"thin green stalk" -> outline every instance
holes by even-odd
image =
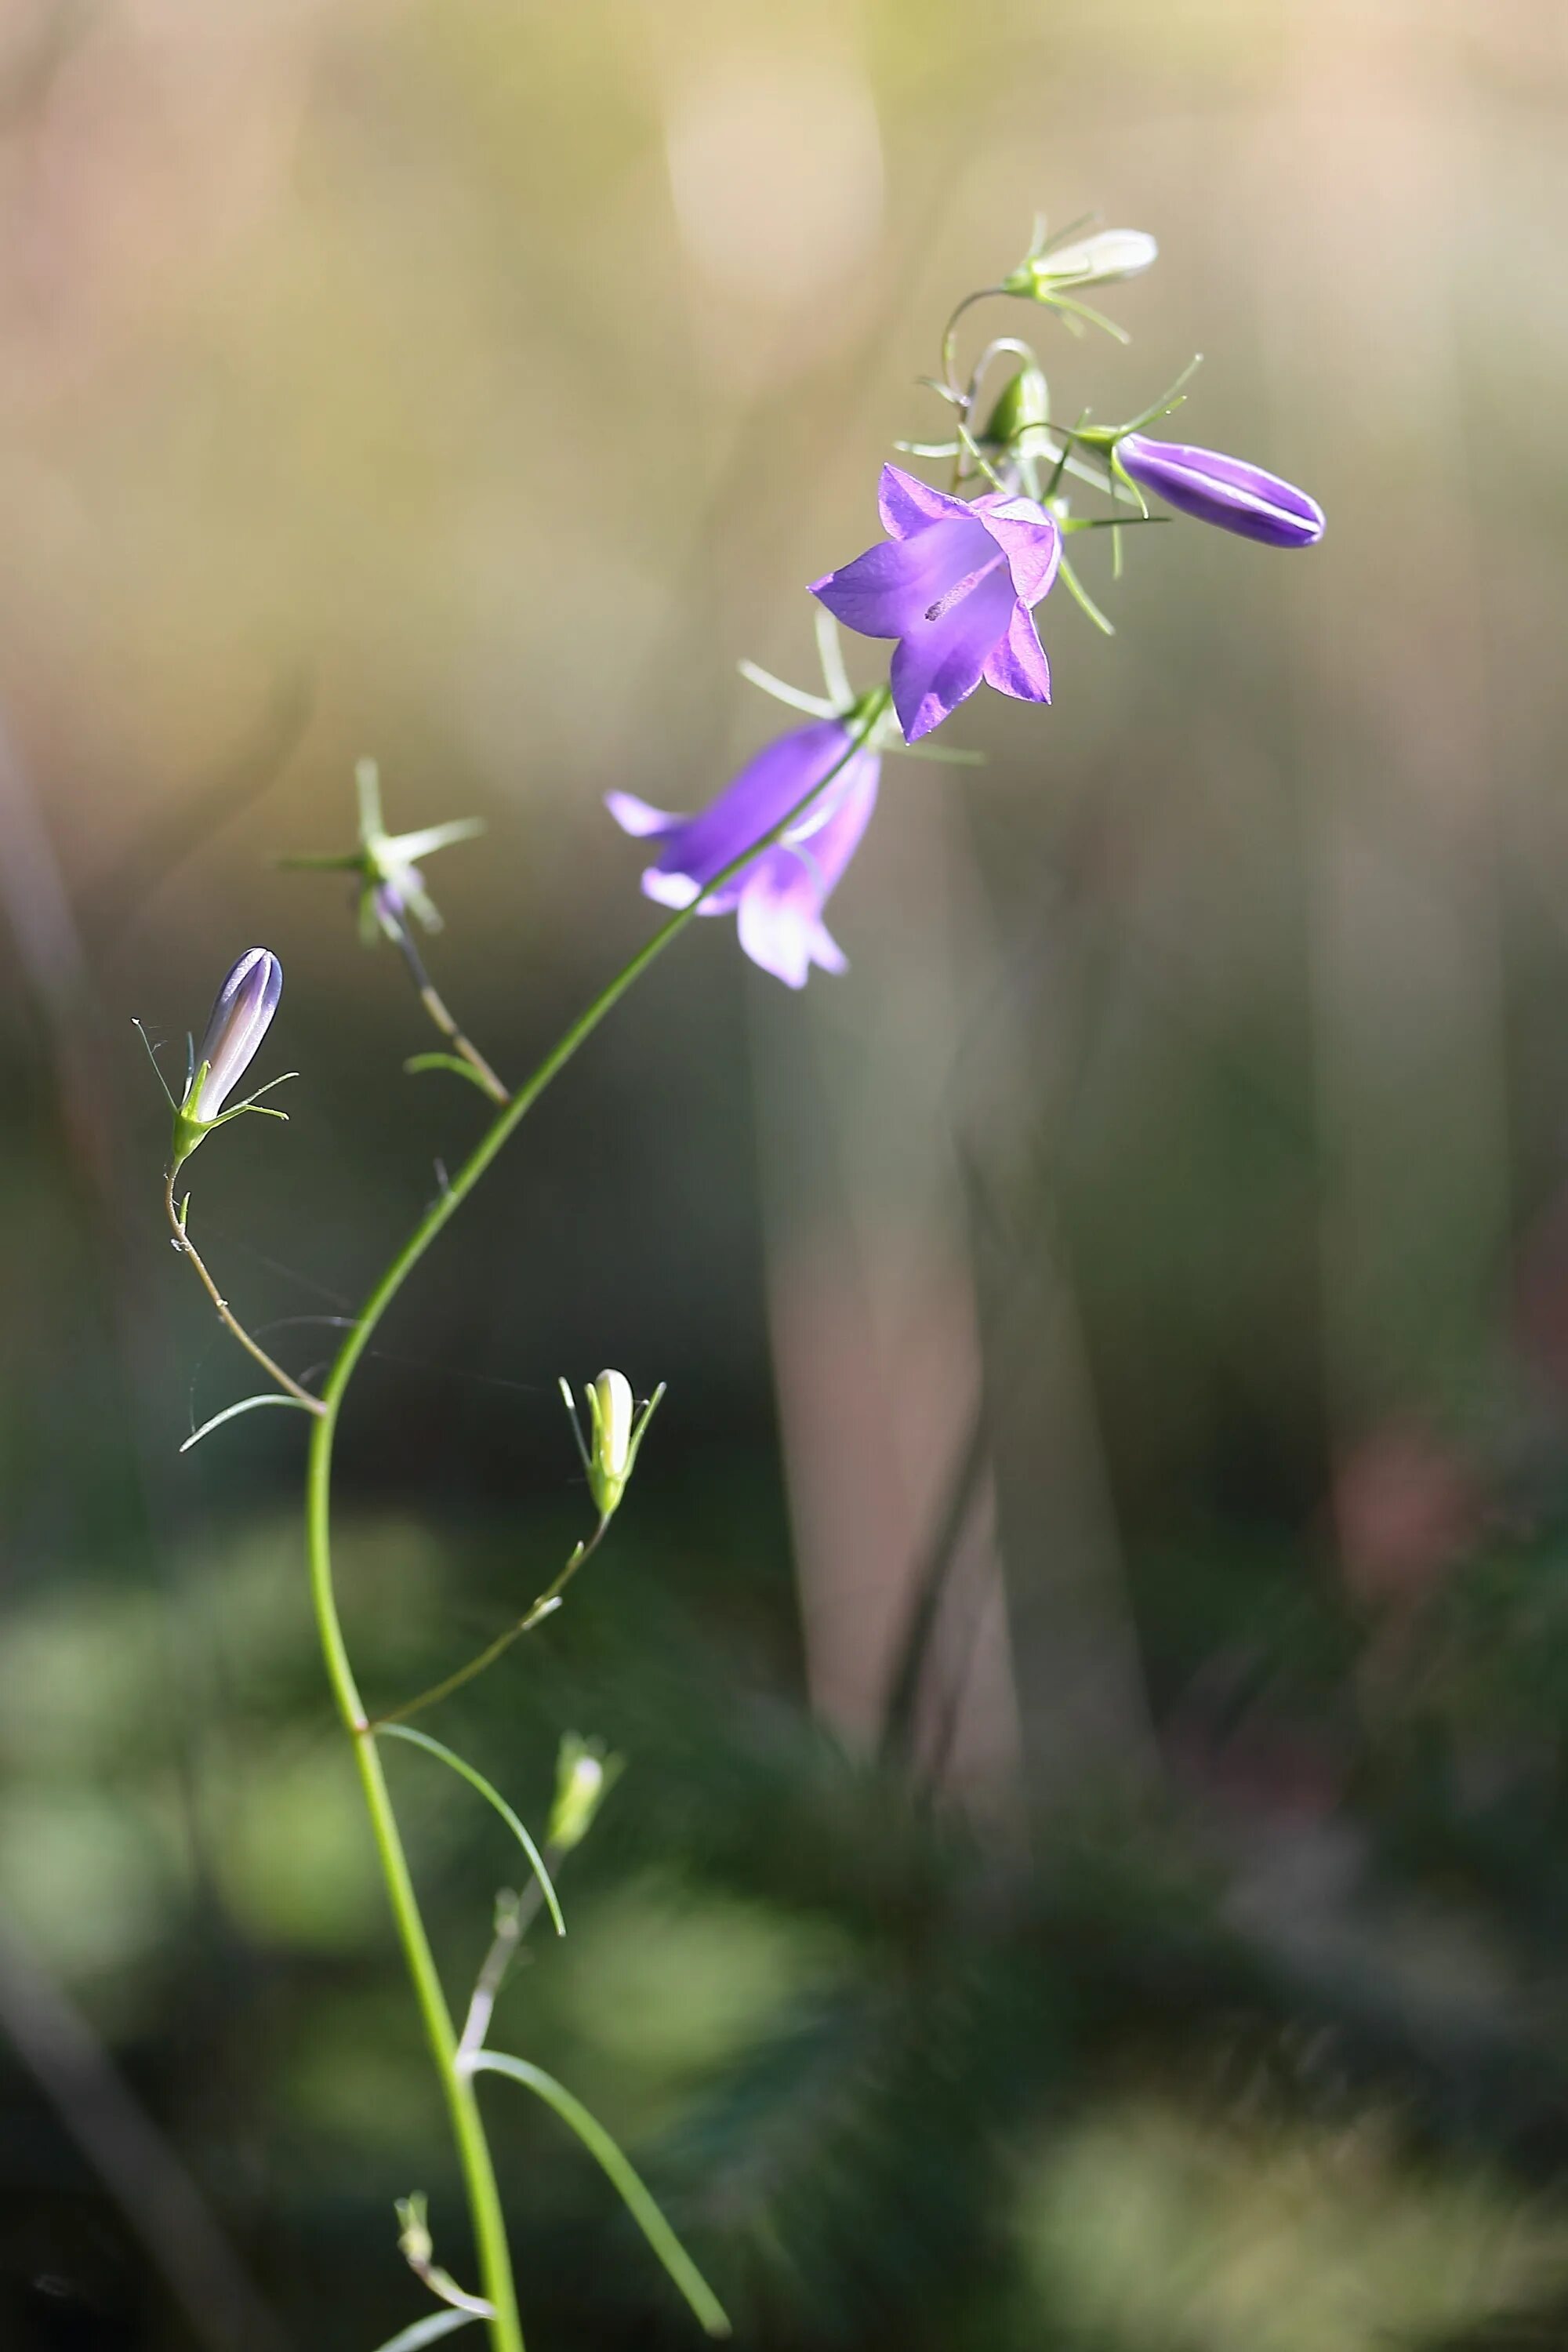
[[[344,1381],[338,1382],[312,1432],[307,1477],[307,1530],[312,1597],[328,1676],[340,1714],[351,1736],[377,1853],[427,2038],[447,2105],[470,2214],[482,2292],[493,2313],[489,2325],[494,2352],[525,2352],[498,2181],[470,2077],[457,2067],[457,2035],[427,1937],[374,1735],[370,1732],[342,1635],[332,1581],[330,1528],[331,1448]]]
[[[617,973],[552,1049],[503,1109],[383,1274],[339,1350],[318,1401],[307,1470],[306,1534],[312,1599],[326,1669],[337,1708],[352,1738],[374,1836],[395,1919],[447,2103],[466,2188],[483,2294],[493,2308],[489,2326],[493,2352],[524,2352],[500,2192],[469,2073],[458,2065],[456,2034],[422,1916],[375,1743],[348,1656],[335,1599],[331,1555],[331,1488],[333,1443],[342,1401],[371,1337],[406,1278],[540,1097],[601,1022],[700,910],[700,900],[672,915]],[[861,704],[845,751],[790,811],[710,881],[709,893],[720,888],[796,822],[870,739],[891,698],[884,688]]]

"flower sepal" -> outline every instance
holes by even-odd
[[[300,1075],[285,1072],[253,1097],[223,1110],[210,1118],[201,1118],[191,1106],[198,1102],[211,1074],[211,1065],[205,1060],[193,1073],[184,1099],[175,1107],[171,1142],[171,1170],[176,1171],[207,1137],[222,1126],[252,1111],[287,1122],[288,1113],[260,1102],[258,1096]]]
[[[278,861],[288,869],[350,872],[360,877],[359,919],[362,941],[370,946],[384,936],[395,943],[404,934],[405,917],[412,915],[427,933],[441,930],[444,920],[426,887],[419,861],[444,847],[477,836],[486,829],[480,818],[458,819],[395,835],[385,831],[377,761],[363,758],[355,764],[355,781],[359,804],[359,831],[356,847],[340,854],[295,854]]]

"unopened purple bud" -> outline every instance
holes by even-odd
[[[282,990],[282,971],[279,959],[264,948],[252,948],[235,963],[220,989],[196,1056],[197,1071],[206,1065],[206,1075],[187,1113],[196,1123],[208,1123],[219,1115],[226,1099],[254,1057],[277,1009]]]
[[[1115,457],[1131,480],[1186,515],[1272,546],[1292,549],[1315,544],[1325,530],[1324,512],[1309,495],[1271,473],[1226,455],[1190,446],[1167,443],[1131,432],[1118,438]]]

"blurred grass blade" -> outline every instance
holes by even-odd
[[[257,1407],[281,1406],[306,1411],[310,1410],[300,1399],[277,1391],[258,1393],[238,1402],[210,1418],[198,1428],[180,1445],[179,1452],[183,1454],[190,1450],[207,1434],[224,1423]]]
[[[706,2333],[711,2336],[728,2336],[731,2331],[727,2315],[682,2245],[642,2180],[613,2138],[573,2095],[543,2070],[509,2054],[481,2049],[471,2061],[473,2071],[492,2071],[517,2081],[541,2096],[579,2137],[613,2182],[663,2266],[686,2299]]]
[[[464,2311],[444,2310],[436,2313],[405,2329],[378,2347],[378,2352],[419,2352],[419,2348],[431,2344],[459,2328],[473,2323],[479,2315]]]
[[[467,1078],[483,1092],[488,1092],[483,1079],[472,1066],[459,1057],[432,1051],[411,1057],[402,1065],[405,1074],[418,1074],[432,1070],[445,1070]]]
[[[526,1853],[558,1935],[565,1935],[564,1922],[557,1896],[542,1853],[517,1813],[489,1780],[464,1759],[428,1735],[408,1726],[390,1723],[376,1727],[376,1738],[395,1737],[422,1748],[441,1759],[471,1784],[492,1806],[508,1824]]]

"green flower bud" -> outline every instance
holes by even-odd
[[[619,1371],[604,1370],[584,1392],[589,1420],[589,1437],[585,1443],[569,1387],[563,1379],[561,1384],[601,1524],[607,1523],[620,1504],[649,1421],[665,1391],[661,1382],[638,1413],[628,1381]]]
[[[1055,249],[1031,254],[1002,284],[1005,292],[1044,301],[1073,289],[1119,281],[1142,273],[1152,265],[1159,253],[1154,237],[1136,230],[1105,230]]]
[[[1038,367],[1030,362],[1019,368],[1005,383],[979,436],[983,446],[1001,448],[1018,456],[1043,457],[1051,455],[1049,444],[1042,429],[1049,423],[1049,400],[1046,379]]]
[[[556,1784],[547,1831],[547,1844],[555,1853],[567,1853],[585,1838],[605,1799],[622,1769],[622,1759],[606,1755],[597,1742],[586,1741],[571,1733],[563,1736],[558,1753]]]

